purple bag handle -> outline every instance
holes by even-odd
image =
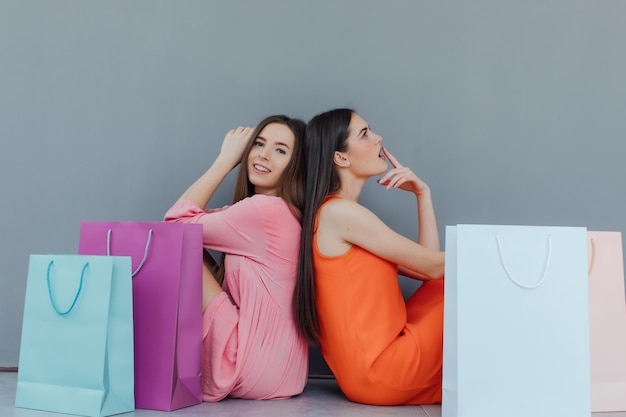
[[[151,228],[148,233],[148,236],[144,252],[144,256],[136,270],[131,274],[133,278],[140,270],[143,266],[147,258],[150,245],[152,237],[153,231]],[[107,238],[107,256],[111,256],[111,241],[112,229],[108,229]]]
[[[73,309],[76,303],[81,291],[84,277],[86,269],[90,262],[86,262],[82,269],[79,286],[75,296],[69,308],[65,311],[59,311],[53,297],[51,286],[50,271],[54,262],[55,261],[51,260],[48,265],[47,270],[47,283],[49,296],[52,306],[56,313],[63,316],[69,314]]]

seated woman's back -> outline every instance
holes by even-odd
[[[295,308],[298,325],[302,333],[312,341],[319,341],[322,353],[346,396],[354,401],[379,405],[433,403],[441,400],[441,375],[443,308],[443,273],[444,255],[439,250],[438,234],[428,187],[381,146],[382,138],[369,130],[369,126],[357,115],[349,110],[341,109],[317,115],[309,123],[305,137],[307,168],[307,196],[310,200],[304,212],[301,250]],[[420,241],[414,242],[390,229],[378,217],[357,202],[362,188],[369,177],[382,174],[379,184],[412,192],[417,196],[420,221]],[[405,303],[398,281],[399,269],[404,275],[428,281]],[[387,160],[392,161],[393,169],[387,172]]]

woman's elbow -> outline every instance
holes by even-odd
[[[433,261],[431,267],[426,275],[431,280],[443,279],[444,275],[445,267],[445,252],[439,251],[440,252],[435,252]]]

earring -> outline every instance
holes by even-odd
[[[350,161],[347,160],[346,162],[346,166],[350,166]]]

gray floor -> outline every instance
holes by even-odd
[[[440,415],[440,406],[415,406],[381,407],[369,406],[353,403],[345,399],[338,388],[334,380],[324,379],[311,379],[304,393],[297,397],[286,400],[268,401],[258,401],[227,399],[217,403],[205,403],[171,412],[144,410],[137,410],[131,413],[126,413],[119,416],[156,417],[174,416],[195,417],[206,417],[210,416],[237,417],[245,416],[254,417],[311,416],[321,417],[328,416],[394,416],[431,417]],[[37,417],[62,416],[63,414],[52,413],[26,409],[15,408],[14,403],[17,380],[17,372],[0,372],[0,417]]]
[[[119,416],[156,417],[176,416],[195,417],[206,417],[210,416],[235,417],[247,416],[254,417],[311,416],[319,417],[326,416],[384,416],[441,417],[441,406],[402,406],[386,407],[370,406],[353,403],[345,399],[339,390],[334,380],[322,379],[311,379],[303,394],[292,399],[275,401],[258,401],[227,399],[217,403],[205,403],[171,412],[144,410],[139,410]],[[64,414],[52,413],[27,409],[15,408],[14,403],[17,378],[17,372],[0,372],[0,417],[33,417],[64,416]],[[593,416],[606,417],[626,417],[626,412],[618,413],[594,413]],[[568,417],[555,415],[554,417]]]

